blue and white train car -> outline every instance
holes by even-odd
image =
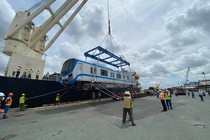
[[[75,84],[86,85],[86,86],[91,84],[89,83],[99,84],[104,86],[107,88],[125,88],[134,86],[136,84],[133,76],[130,74],[126,72],[118,71],[108,68],[104,66],[98,65],[94,63],[91,63],[77,59],[73,58],[65,61],[62,67],[61,73],[62,83],[67,84],[73,85]]]

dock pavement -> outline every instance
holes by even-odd
[[[190,96],[172,96],[173,109],[166,112],[161,112],[162,108],[160,101],[156,97],[156,96],[140,98],[134,100],[134,107],[133,109],[136,126],[132,126],[130,122],[126,120],[126,124],[122,124],[122,101],[114,101],[111,99],[104,99],[100,102],[98,101],[94,102],[90,101],[68,104],[63,104],[58,107],[51,106],[36,108],[30,108],[23,113],[10,110],[9,117],[7,120],[0,119],[0,140],[57,140],[61,139],[66,140],[210,140],[210,98],[208,95],[204,97],[205,102],[202,102],[196,93],[195,99]]]

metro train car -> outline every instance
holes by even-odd
[[[110,68],[108,68],[104,66],[93,63],[88,62],[73,58],[66,60],[63,65],[61,71],[61,81],[63,84],[74,85],[81,85],[82,88],[88,87],[90,84],[94,84],[98,86],[102,86],[108,88],[126,88],[135,86],[136,84],[135,76],[131,73],[114,70]]]

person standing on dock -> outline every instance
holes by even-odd
[[[165,96],[164,91],[161,91],[159,96],[161,103],[163,107],[163,108],[162,112],[167,111],[165,100]]]
[[[132,126],[136,126],[135,122],[134,124],[133,111],[133,101],[131,97],[131,95],[129,91],[125,91],[124,95],[123,104],[123,118],[122,123],[125,124],[127,113],[129,114],[130,120],[132,124]]]
[[[201,101],[204,101],[203,97],[205,93],[205,91],[201,89],[200,88],[198,92],[200,99],[201,97]]]
[[[9,110],[11,105],[12,105],[12,101],[13,93],[9,93],[7,99],[6,97],[5,103],[4,114],[2,119],[7,119],[8,118],[7,114]]]
[[[25,93],[22,93],[21,98],[20,96],[19,103],[20,111],[25,111],[25,102],[26,100]]]
[[[98,96],[98,100],[101,101],[101,96],[102,96],[99,90]]]
[[[54,106],[57,105],[59,106],[60,102],[60,98],[61,98],[59,93],[56,95],[55,102]]]
[[[1,108],[1,103],[4,99],[5,96],[3,92],[0,92],[0,113],[2,113],[3,112]]]
[[[172,106],[171,97],[172,97],[169,90],[166,90],[165,98],[166,100],[166,104],[168,109],[173,109]]]
[[[96,96],[94,92],[92,92],[92,101],[95,102],[95,100]]]

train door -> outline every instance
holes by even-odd
[[[84,73],[83,72],[83,64],[82,63],[78,63],[77,71],[77,75]],[[83,76],[80,77],[83,78]]]

